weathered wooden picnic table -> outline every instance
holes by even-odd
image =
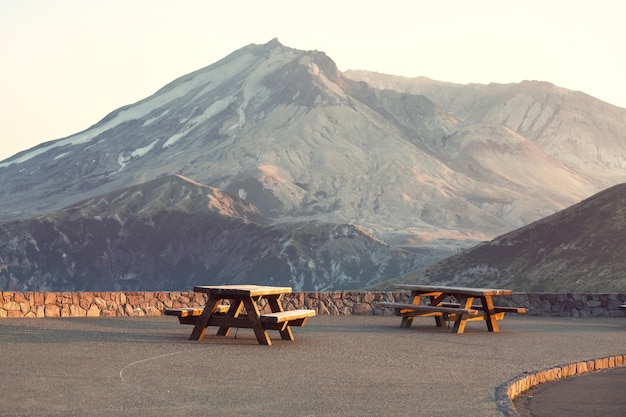
[[[397,315],[402,316],[401,328],[410,328],[414,317],[419,316],[435,317],[437,327],[444,327],[449,322],[453,321],[454,325],[452,329],[452,333],[464,333],[467,321],[482,320],[486,322],[488,331],[499,332],[498,321],[504,318],[504,313],[527,313],[525,308],[494,306],[493,297],[512,294],[512,290],[500,289],[495,289],[422,285],[400,284],[392,287],[398,289],[411,291],[407,303],[387,302],[379,302],[378,306],[395,309]],[[473,305],[475,299],[479,300],[481,304]],[[422,297],[424,297],[426,302],[422,303]]]
[[[219,326],[217,336],[228,336],[232,328],[252,328],[259,343],[263,345],[272,345],[271,340],[268,334],[268,330],[277,330],[283,340],[295,340],[290,326],[303,326],[308,318],[316,315],[315,310],[301,309],[285,311],[280,301],[283,295],[293,292],[290,287],[279,287],[252,285],[227,285],[223,286],[194,286],[194,291],[208,294],[208,298],[204,308],[191,308],[165,309],[164,314],[178,316],[180,323],[194,325],[191,335],[189,340],[202,340],[208,326]],[[258,303],[262,298],[266,299],[272,312],[262,314],[259,309]],[[229,300],[229,304],[221,304],[221,300]]]

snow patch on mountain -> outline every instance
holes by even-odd
[[[169,109],[165,109],[161,114],[155,117],[149,118],[143,123],[142,127],[146,127],[151,125],[155,122],[168,115],[169,113]]]
[[[62,153],[54,157],[53,159],[56,160],[60,159],[70,154],[70,152],[66,152]]]
[[[130,154],[130,158],[137,158],[145,156],[145,155],[151,151],[158,142],[159,140],[157,139],[148,145],[144,147],[135,150]]]

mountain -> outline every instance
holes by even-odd
[[[212,65],[175,80],[144,100],[116,110],[92,127],[73,136],[41,144],[0,163],[0,221],[42,214],[90,197],[166,175],[179,174],[243,197],[276,222],[311,219],[327,222],[357,224],[374,231],[377,236],[393,244],[412,244],[442,240],[485,240],[560,210],[614,183],[617,176],[624,174],[623,144],[626,121],[625,112],[587,96],[537,86],[537,96],[496,94],[490,86],[468,88],[487,92],[472,102],[473,92],[439,104],[423,94],[378,89],[344,76],[323,52],[291,49],[273,40],[264,45],[248,45]],[[537,121],[549,117],[572,137],[568,140],[581,146],[566,148],[548,138],[527,136],[526,124],[511,122],[519,113],[520,96],[527,97],[526,114],[533,114],[533,109],[544,109]],[[598,148],[596,154],[606,162],[577,169],[569,161],[589,161],[588,155],[573,152],[583,148]],[[579,108],[580,117],[556,118],[563,108]],[[583,127],[598,123],[600,133],[590,136]],[[622,149],[611,146],[604,150],[606,143],[619,143]],[[515,87],[521,92],[527,91],[524,83]],[[608,123],[604,114],[615,114]],[[448,111],[443,105],[457,103]]]
[[[601,192],[571,207],[490,241],[389,282],[379,283],[378,288],[384,288],[395,282],[416,282],[462,286],[508,288],[519,291],[536,292],[626,293],[626,256],[626,188],[626,184],[620,184]]]
[[[12,291],[101,291],[120,290],[131,291],[188,290],[195,285],[246,283],[280,285],[308,291],[361,288],[365,284],[387,279],[416,268],[414,253],[390,247],[354,225],[325,224],[314,222],[283,223],[275,225],[258,214],[258,210],[239,198],[180,176],[175,175],[101,195],[59,211],[32,219],[0,223],[0,288]]]
[[[26,221],[46,216],[89,199],[178,174],[244,200],[274,230],[307,224],[358,230],[392,248],[400,248],[413,254],[411,263],[419,267],[552,214],[622,181],[626,172],[626,111],[581,93],[564,90],[542,81],[507,85],[459,85],[367,73],[341,72],[325,53],[288,48],[275,39],[263,45],[248,45],[207,67],[178,78],[142,101],[115,110],[86,131],[44,143],[0,162],[0,222]],[[314,288],[340,288],[345,277],[338,275],[337,284],[311,283]],[[353,257],[369,256],[354,249]],[[371,277],[388,277],[387,273],[374,273]]]
[[[488,130],[495,127],[511,132],[521,140],[528,140],[555,163],[565,166],[566,171],[563,177],[553,179],[559,182],[568,177],[567,172],[576,173],[597,188],[596,192],[625,180],[626,156],[626,136],[624,129],[626,121],[626,110],[598,100],[582,92],[571,91],[543,81],[524,81],[520,83],[483,85],[479,84],[461,85],[436,81],[423,77],[409,78],[364,71],[346,71],[345,76],[376,88],[385,89],[424,96],[457,119],[463,121],[463,126],[457,133],[467,135],[475,140],[479,137],[489,137]]]

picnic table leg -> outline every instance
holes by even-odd
[[[412,324],[414,316],[403,316],[400,327],[403,328],[410,328]],[[420,302],[420,295],[412,291],[411,296],[408,302],[414,304],[419,304]]]
[[[441,328],[447,327],[447,315],[443,314],[441,315],[437,315],[433,318],[435,318],[436,326],[439,327],[443,327]],[[440,297],[442,296],[437,296],[431,295],[430,297],[429,295],[430,301],[430,305],[439,305],[444,300]]]
[[[235,318],[239,316],[243,306],[243,302],[241,300],[233,299],[229,308],[227,315]],[[231,328],[229,327],[220,327],[217,332],[217,336],[228,336],[230,332]]]
[[[458,314],[453,328],[452,332],[460,334],[463,333],[467,322],[468,314]],[[454,296],[460,304],[459,309],[471,309],[474,297],[468,297],[464,299],[459,296]]]
[[[189,339],[192,340],[202,340],[206,331],[209,319],[215,310],[220,299],[216,297],[211,295],[208,300],[202,313],[198,318]]]
[[[260,319],[260,312],[256,303],[252,298],[244,298],[243,302],[246,309],[247,315],[253,330],[259,343],[263,345],[271,345],[271,341],[267,331],[264,327]]]
[[[481,302],[483,307],[484,315],[485,320],[487,325],[488,331],[495,332],[499,332],[499,327],[497,321],[496,315],[494,309],[492,298],[491,296],[485,296],[481,298]]]
[[[284,310],[280,302],[281,294],[276,297],[272,297],[268,298],[268,303],[270,306],[272,312],[280,312]],[[291,329],[289,325],[287,324],[284,329],[279,331],[282,340],[288,340],[293,341],[294,337]]]

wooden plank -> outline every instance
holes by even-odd
[[[308,309],[299,309],[295,310],[292,310],[275,312],[263,314],[261,316],[261,321],[265,323],[279,323],[312,317],[316,315],[316,311]]]
[[[510,313],[521,314],[525,314],[527,313],[527,309],[526,308],[516,307],[512,307],[494,306],[494,311],[497,313]]]
[[[198,316],[191,334],[189,338],[190,340],[194,340],[201,341],[203,338],[207,328],[209,320],[213,313],[217,308],[219,304],[220,298],[210,294],[202,314]]]
[[[461,314],[473,315],[477,315],[478,311],[474,309],[464,309],[453,307],[438,306],[434,306],[422,304],[401,303],[389,302],[380,302],[376,305],[383,307],[389,308],[393,308],[400,311],[401,314],[403,310],[408,310],[417,312],[432,313]]]
[[[626,310],[626,304],[624,305],[620,305],[619,309],[622,310]]]
[[[263,325],[266,330],[276,330],[282,332],[288,330],[292,327],[300,327],[304,326],[308,318],[301,319],[297,319],[292,321],[288,321],[279,323],[269,322],[263,322]],[[284,340],[294,340],[293,335],[290,330],[289,333],[290,337],[281,338]]]
[[[480,321],[485,320],[485,317],[484,312],[479,312],[479,314],[475,316],[469,316],[466,321]],[[501,312],[500,313],[496,313],[492,314],[492,318],[493,317],[497,320],[501,320],[505,317],[505,313]]]
[[[235,328],[252,328],[252,325],[248,315],[241,315],[237,317],[234,317],[226,315],[214,315],[210,317],[207,326],[219,327],[220,329],[225,328],[229,329],[234,327]],[[229,334],[218,334],[218,336],[226,336]]]
[[[260,313],[256,301],[251,298],[244,298],[243,301],[248,317],[250,323],[259,344],[271,346],[272,342],[266,329],[264,328],[260,318]]]
[[[427,294],[432,293],[442,293],[450,295],[459,294],[470,296],[478,297],[486,295],[508,295],[512,294],[512,290],[502,289],[476,288],[466,287],[451,287],[443,286],[425,285],[403,284],[393,285],[393,288],[407,290],[417,293]]]
[[[278,330],[282,340],[286,340],[293,341],[294,337],[290,326],[288,322],[283,323],[279,324],[278,323],[270,327],[267,323],[263,322],[264,326],[269,329],[270,328]],[[266,297],[267,300],[272,312],[280,312],[284,311],[282,304],[279,302],[282,295]],[[303,325],[305,320],[299,325]]]
[[[171,315],[179,317],[179,318],[195,316],[200,316],[205,307],[190,307],[188,308],[179,308],[167,309],[163,311],[163,315]],[[216,309],[216,313],[224,313],[228,311],[229,305],[218,305]]]
[[[509,313],[526,314],[528,309],[524,308],[518,307],[498,306],[494,306],[494,312],[499,313]],[[457,303],[443,303],[440,305],[448,307],[457,307],[461,305]],[[482,305],[472,305],[471,309],[475,309],[482,312],[483,308]]]
[[[266,296],[292,293],[292,287],[278,287],[254,285],[225,285],[223,286],[195,286],[193,291],[225,296],[222,298],[228,298],[228,296],[248,296],[252,297],[261,296]]]
[[[180,318],[188,317],[193,316],[198,316],[202,314],[204,307],[194,307],[192,308],[185,308],[167,309],[163,311],[163,315],[169,315],[176,316]]]
[[[483,309],[483,312],[485,316],[485,320],[487,325],[488,331],[495,332],[499,332],[499,328],[497,319],[495,317],[494,307],[493,302],[491,296],[485,296],[481,297],[481,301]]]

